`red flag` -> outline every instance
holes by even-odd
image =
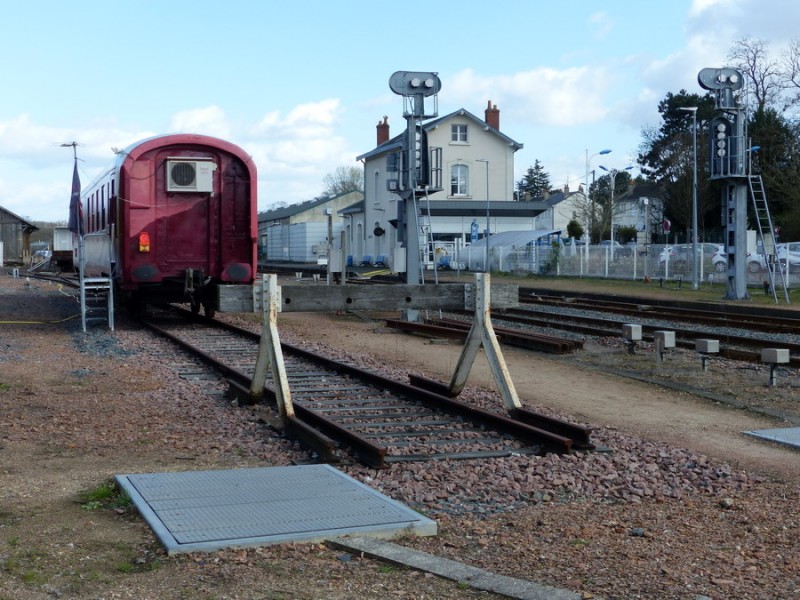
[[[84,234],[82,207],[81,204],[81,188],[76,159],[74,168],[71,197],[70,201],[68,226],[69,230],[81,236]]]

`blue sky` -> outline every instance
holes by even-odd
[[[388,2],[309,0],[298,2],[177,0],[126,2],[4,0],[0,32],[2,91],[0,95],[0,206],[31,220],[66,221],[72,172],[71,149],[59,144],[77,140],[81,178],[85,185],[113,160],[112,150],[151,135],[183,131],[223,137],[250,152],[259,170],[259,210],[309,200],[324,191],[323,178],[340,166],[359,166],[354,157],[375,148],[375,125],[387,114],[393,136],[405,128],[402,99],[388,89],[389,76],[399,69],[440,73],[439,116],[464,108],[482,119],[489,100],[499,107],[501,131],[525,147],[516,154],[516,181],[538,158],[555,185],[575,188],[584,180],[586,156],[608,147],[614,152],[591,163],[617,169],[633,164],[643,128],[660,124],[656,105],[670,91],[702,92],[695,80],[700,68],[724,66],[733,41],[746,36],[766,40],[775,55],[799,34],[800,4],[781,0],[560,0],[502,0],[471,4],[449,0]]]

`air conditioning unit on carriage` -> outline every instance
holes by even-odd
[[[171,159],[166,161],[167,175],[167,192],[213,192],[213,173],[217,165],[211,160],[197,160]]]

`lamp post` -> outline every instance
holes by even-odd
[[[698,277],[698,239],[697,177],[697,119],[696,119],[698,107],[682,107],[678,110],[689,112],[692,114],[693,132],[693,165],[692,210],[692,225],[691,229],[692,241],[692,256],[691,269],[692,289],[697,290],[699,286]]]
[[[591,159],[597,156],[611,153],[612,149],[605,149],[593,154],[590,158],[588,148],[586,151],[585,191],[587,199],[591,200],[590,195],[589,181],[590,165]],[[587,249],[589,244],[591,241],[591,233],[594,226],[594,204],[590,202],[589,206],[590,212],[589,226]]]
[[[611,180],[610,212],[611,245],[611,258],[613,262],[615,247],[614,249],[615,235],[613,219],[614,215],[614,199],[616,184],[616,176],[620,174],[624,171],[628,171],[633,169],[633,166],[628,166],[621,170],[615,169],[609,169],[599,164],[599,168],[609,173]]]
[[[485,257],[485,272],[490,273],[489,263],[490,257],[489,244],[490,222],[489,178],[489,159],[476,159],[476,162],[480,162],[485,163],[486,169],[486,225],[485,240],[486,244]]]

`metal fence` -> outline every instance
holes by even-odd
[[[627,279],[658,279],[690,283],[692,278],[690,262],[665,250],[669,247],[662,244],[650,244],[646,250],[641,247],[625,247],[612,249],[608,246],[565,246],[533,245],[518,247],[494,246],[490,248],[489,265],[491,271],[524,275],[529,274],[558,276]],[[453,269],[482,271],[486,270],[485,248],[473,248],[467,246],[457,250],[449,265]],[[727,280],[727,264],[723,262],[714,262],[711,254],[704,254],[698,264],[698,282],[723,283]],[[748,285],[761,286],[770,279],[768,271],[753,264],[747,270]],[[787,287],[800,287],[800,269],[795,268],[787,273]],[[776,271],[775,276],[777,285],[779,276]]]

